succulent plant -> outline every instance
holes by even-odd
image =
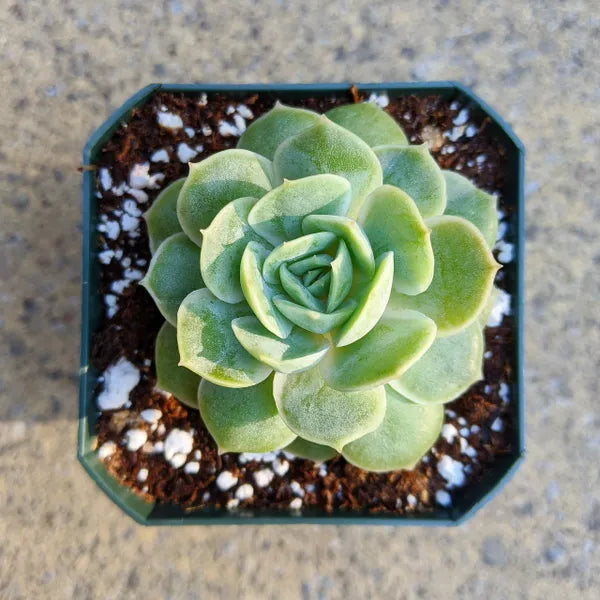
[[[166,187],[146,215],[153,258],[143,282],[166,320],[155,343],[158,385],[198,410],[221,452],[264,452],[282,448],[314,460],[325,460],[340,452],[352,464],[374,472],[412,468],[440,435],[444,406],[482,377],[483,326],[497,268],[491,249],[497,234],[496,200],[458,174],[440,170],[425,145],[409,145],[402,129],[386,112],[369,103],[339,106],[324,115],[279,104],[248,127],[235,149],[224,150],[189,166],[189,176]]]

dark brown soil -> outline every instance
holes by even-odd
[[[500,327],[486,329],[486,349],[492,353],[485,361],[485,378],[448,407],[446,421],[457,428],[479,426],[467,440],[476,452],[475,460],[461,453],[458,435],[450,445],[443,437],[414,470],[375,475],[353,467],[340,457],[326,463],[326,472],[313,462],[299,459],[289,460],[290,468],[284,476],[275,476],[268,487],[256,487],[252,473],[270,465],[253,461],[241,465],[236,454],[219,455],[197,412],[154,390],[155,380],[153,361],[154,338],[163,320],[145,290],[133,282],[118,298],[119,311],[110,319],[104,319],[94,337],[92,362],[101,372],[123,355],[141,371],[142,379],[130,396],[131,406],[119,411],[101,413],[98,425],[98,445],[113,439],[118,449],[106,462],[108,468],[117,478],[151,500],[180,503],[191,510],[207,506],[225,506],[233,497],[234,489],[222,493],[214,483],[219,472],[225,469],[254,487],[254,495],[239,506],[288,510],[294,495],[289,482],[296,481],[304,490],[303,504],[329,511],[337,509],[395,513],[428,511],[435,505],[435,493],[446,486],[435,465],[444,454],[469,466],[466,485],[477,480],[498,455],[509,452],[512,426],[509,406],[498,396],[500,382],[511,382],[512,318],[506,317]],[[126,180],[133,165],[148,161],[151,154],[161,148],[169,149],[170,163],[151,163],[150,172],[164,173],[161,189],[172,181],[187,174],[188,166],[177,159],[175,152],[178,143],[202,143],[205,149],[192,160],[197,161],[219,150],[235,146],[237,137],[223,137],[217,132],[220,119],[231,119],[226,113],[228,105],[243,102],[257,117],[272,107],[274,98],[256,95],[237,101],[216,95],[208,98],[206,106],[199,106],[197,97],[158,93],[143,107],[135,110],[128,123],[119,128],[105,147],[97,165],[110,168],[115,186]],[[434,156],[442,168],[457,169],[487,191],[500,193],[499,207],[508,217],[513,209],[503,202],[504,149],[487,131],[486,122],[469,121],[478,133],[451,141],[441,133],[451,130],[461,107],[436,96],[419,97],[409,96],[391,100],[386,109],[402,126],[413,144],[429,140]],[[163,414],[160,422],[168,432],[175,427],[193,432],[194,448],[201,451],[200,471],[193,475],[171,467],[162,454],[129,451],[122,445],[123,432],[134,423],[147,429],[149,442],[164,440],[165,434],[140,424],[137,414],[146,407],[159,408]],[[122,231],[116,241],[99,234],[99,247],[121,250],[133,262],[150,260],[145,227],[142,220],[138,237],[132,238]],[[162,106],[182,117],[185,126],[197,129],[209,124],[213,135],[189,139],[183,128],[175,133],[157,126],[156,113]],[[335,105],[361,99],[354,89],[333,99],[309,99],[291,103],[323,112]],[[111,283],[122,278],[123,266],[115,258],[107,265],[101,264],[100,295],[108,294]],[[113,218],[113,211],[121,208],[123,199],[108,191],[99,200],[99,212]],[[493,431],[490,426],[499,415],[504,423],[503,431]],[[147,209],[160,190],[147,190],[150,199],[141,209]],[[138,483],[137,476],[141,468],[149,469],[146,480]],[[501,276],[496,285],[504,286]],[[476,161],[485,154],[485,161]]]

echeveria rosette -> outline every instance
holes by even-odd
[[[245,130],[236,149],[222,151],[190,167],[189,176],[168,187],[146,215],[153,257],[144,283],[167,321],[156,343],[156,363],[159,385],[189,403],[196,402],[206,426],[222,452],[265,452],[281,448],[313,460],[327,460],[340,451],[348,461],[366,470],[381,471],[412,468],[437,439],[443,420],[443,404],[454,399],[481,377],[483,347],[482,316],[488,309],[497,265],[491,253],[497,230],[496,201],[459,174],[441,171],[424,145],[409,145],[403,131],[387,113],[369,103],[340,106],[324,115],[279,104]]]

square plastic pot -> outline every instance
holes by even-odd
[[[479,482],[466,486],[454,495],[452,507],[447,508],[437,507],[432,512],[421,515],[373,515],[366,512],[338,512],[328,513],[307,507],[300,515],[262,510],[233,513],[226,510],[207,509],[200,511],[188,512],[178,505],[146,502],[110,475],[94,451],[98,414],[94,394],[99,374],[90,363],[92,338],[100,322],[103,310],[102,299],[98,291],[99,273],[96,238],[97,212],[96,183],[92,168],[105,143],[121,123],[128,120],[133,109],[146,103],[157,91],[196,94],[203,92],[223,94],[233,99],[242,98],[254,93],[286,101],[299,98],[327,96],[347,92],[350,84],[317,84],[217,85],[213,84],[173,85],[150,84],[130,98],[103,123],[88,140],[83,152],[83,198],[82,307],[78,451],[78,459],[95,482],[120,508],[138,522],[145,525],[251,524],[292,523],[418,525],[457,525],[468,519],[497,493],[513,474],[524,456],[523,333],[524,206],[524,147],[512,130],[492,108],[463,85],[453,82],[358,84],[360,92],[387,92],[391,98],[407,95],[439,95],[450,100],[456,100],[476,118],[489,117],[488,132],[498,137],[506,150],[507,166],[503,196],[515,208],[508,226],[507,238],[515,247],[515,260],[504,267],[505,279],[511,297],[515,331],[512,352],[511,410],[513,426],[510,453],[497,457]]]

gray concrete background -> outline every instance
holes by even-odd
[[[600,9],[597,0],[478,0],[413,0],[400,2],[246,1],[229,2],[45,0],[0,0],[0,384],[0,597],[7,600],[43,598],[157,598],[164,599],[227,598],[259,599],[418,598],[562,599],[598,597],[600,557],[600,414],[598,406],[600,253]],[[120,103],[149,81],[270,82],[458,79],[470,85],[505,116],[527,146],[527,423],[528,459],[513,481],[469,523],[457,530],[297,526],[160,529],[139,528],[102,496],[75,461],[76,387],[79,323],[80,213],[78,165],[81,147],[92,130]]]

